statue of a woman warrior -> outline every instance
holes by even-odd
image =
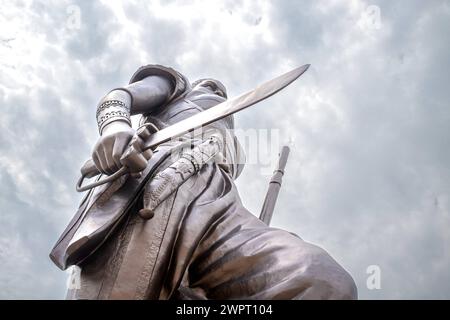
[[[161,144],[153,151],[133,160],[144,163],[145,170],[139,175],[125,175],[113,182],[94,188],[86,194],[77,213],[56,244],[50,256],[62,270],[74,264],[81,268],[78,286],[69,290],[68,297],[76,299],[351,299],[357,296],[354,280],[335,260],[322,249],[306,242],[292,233],[268,226],[243,207],[234,182],[242,170],[242,153],[237,140],[232,133],[234,125],[232,115],[203,127],[201,134],[190,134]],[[227,93],[223,83],[213,79],[201,79],[191,84],[186,77],[172,69],[157,65],[141,67],[132,77],[129,85],[115,89],[102,98],[97,107],[97,119],[100,136],[94,147],[92,158],[97,169],[105,175],[114,174],[123,164],[123,154],[130,144],[139,149],[145,136],[206,110],[226,100]],[[146,129],[137,135],[131,125],[130,115],[142,114],[141,124]]]

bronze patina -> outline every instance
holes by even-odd
[[[96,113],[100,136],[93,149],[92,158],[82,169],[83,177],[93,177],[100,173],[94,188],[88,188],[77,212],[57,242],[50,255],[54,263],[63,270],[75,264],[81,268],[77,287],[69,289],[68,298],[78,299],[356,299],[356,289],[353,279],[326,251],[301,239],[292,233],[268,226],[284,168],[286,152],[282,153],[279,170],[275,172],[260,220],[243,206],[234,182],[241,172],[245,161],[239,142],[233,133],[234,126],[233,113],[251,105],[277,92],[300,76],[308,66],[293,70],[288,81],[280,83],[278,78],[240,97],[228,100],[225,86],[218,80],[207,78],[191,83],[187,77],[171,68],[158,65],[147,65],[137,70],[127,86],[112,90],[100,100]],[[130,115],[141,115],[141,126],[137,131],[131,127]]]

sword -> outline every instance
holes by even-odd
[[[134,142],[138,139],[133,139],[121,159],[122,167],[115,173],[107,177],[84,186],[82,185],[85,178],[91,178],[100,174],[92,159],[88,160],[81,169],[81,176],[77,183],[76,188],[78,192],[86,191],[98,186],[115,180],[125,174],[130,173],[138,173],[145,169],[146,165],[145,159],[149,159],[152,154],[151,150],[154,150],[158,145],[207,125],[251,106],[271,96],[280,91],[296,80],[311,66],[307,64],[294,69],[265,83],[250,91],[232,99],[230,99],[197,114],[176,123],[168,127],[150,134],[147,128],[143,127],[137,130],[135,136],[144,140],[143,146],[138,146]],[[140,166],[135,165],[135,159],[140,159]],[[133,163],[133,165],[127,165],[127,163]]]

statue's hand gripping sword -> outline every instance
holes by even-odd
[[[77,191],[83,192],[108,182],[113,181],[125,174],[130,173],[138,173],[142,171],[146,168],[148,159],[152,156],[152,151],[159,145],[163,143],[228,116],[253,105],[269,97],[278,92],[290,84],[298,78],[311,66],[307,64],[290,71],[259,86],[255,89],[232,99],[223,102],[217,105],[154,133],[150,133],[147,127],[143,126],[136,131],[135,137],[131,140],[130,144],[121,159],[122,167],[115,173],[105,178],[83,186],[83,182],[85,178],[91,178],[101,174],[91,159],[86,162],[81,169],[81,175],[76,187]],[[138,141],[143,141],[143,143],[138,143]]]

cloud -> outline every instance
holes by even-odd
[[[2,5],[0,16],[0,102],[2,106],[0,151],[0,246],[0,298],[63,298],[66,274],[54,267],[47,258],[48,252],[76,208],[81,195],[73,191],[79,168],[88,157],[96,139],[95,108],[99,98],[113,88],[123,85],[140,65],[159,62],[176,68],[193,80],[206,76],[216,77],[227,85],[230,96],[237,95],[274,76],[304,63],[311,63],[312,67],[302,78],[278,95],[236,116],[236,125],[242,128],[277,129],[282,143],[292,140],[292,149],[273,223],[327,249],[356,279],[361,298],[449,298],[450,234],[449,192],[450,188],[449,93],[446,87],[449,81],[449,46],[444,33],[449,27],[450,6],[445,1],[410,1],[407,5],[385,1],[268,2],[132,1],[111,3],[106,1],[19,1]],[[266,163],[247,165],[237,183],[245,205],[255,214],[259,212],[267,185]],[[374,264],[381,267],[381,290],[368,290],[366,268]],[[74,13],[73,6],[80,11],[80,26],[76,29],[68,22]],[[374,21],[374,8],[379,8],[380,20]]]

